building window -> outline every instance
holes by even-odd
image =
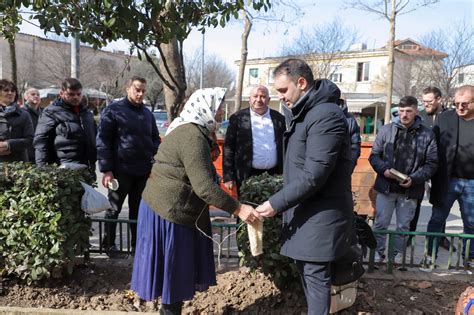
[[[258,68],[252,68],[250,69],[249,70],[249,84],[254,85],[259,83],[258,80]]]
[[[331,68],[330,80],[334,82],[342,82],[342,73],[340,73],[340,70],[341,66],[339,65],[332,65]]]
[[[368,62],[359,62],[361,63],[357,63],[357,82],[368,81],[369,81],[369,67],[370,63]]]
[[[275,68],[274,67],[270,67],[268,70],[268,84],[273,84],[274,82],[273,72]]]
[[[463,83],[464,81],[464,73],[459,73],[458,76],[458,83]]]

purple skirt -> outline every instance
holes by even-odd
[[[142,200],[139,207],[137,241],[131,285],[131,289],[137,293],[142,300],[150,301],[162,296],[162,303],[169,304],[186,300],[192,300],[196,291],[205,291],[211,286],[216,285],[216,279],[212,241],[203,235],[195,228],[173,223],[162,218],[157,214]],[[208,227],[203,231],[212,236],[210,221]]]

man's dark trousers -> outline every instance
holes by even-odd
[[[331,298],[331,287],[330,264],[329,262],[310,262],[295,260],[296,265],[299,271],[308,306],[308,315],[317,315],[321,314],[324,315],[329,314]]]
[[[114,174],[114,178],[119,182],[119,187],[117,191],[109,190],[108,196],[112,209],[106,211],[105,218],[108,219],[117,219],[122,209],[123,202],[128,194],[129,214],[129,220],[137,220],[138,216],[139,205],[141,200],[141,196],[146,184],[149,175],[140,175],[138,176],[126,174]],[[116,231],[116,223],[105,223],[105,235],[103,241],[103,246],[107,249],[115,245]],[[137,230],[137,224],[130,224],[131,236],[131,242],[132,250],[135,249]]]

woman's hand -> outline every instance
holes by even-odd
[[[233,213],[238,216],[241,220],[247,223],[252,223],[256,221],[254,220],[260,220],[262,219],[258,212],[251,206],[243,204],[240,204],[239,208]]]

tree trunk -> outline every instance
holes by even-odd
[[[245,21],[244,28],[241,39],[241,58],[239,66],[239,70],[238,74],[236,90],[234,112],[240,110],[241,106],[242,98],[243,84],[243,80],[246,64],[248,53],[248,47],[247,43],[248,39],[252,26],[252,22],[247,14],[245,10],[243,10],[243,16]]]
[[[160,70],[168,84],[164,84],[163,88],[165,104],[171,121],[178,116],[183,104],[182,103],[184,99],[187,86],[186,83],[182,52],[182,48],[176,38],[171,40],[169,44],[160,44],[160,48],[162,53],[162,57],[160,60]]]
[[[11,67],[12,71],[11,75],[11,79],[14,83],[17,87],[18,86],[17,77],[17,66],[16,49],[15,40],[13,39],[11,40],[9,40],[9,46],[11,62]]]
[[[391,8],[390,25],[390,38],[388,43],[388,47],[389,57],[387,68],[387,78],[386,103],[384,119],[384,124],[390,123],[391,115],[392,93],[393,86],[394,68],[394,62],[395,64],[394,55],[395,29],[396,15],[396,11],[395,4],[396,0],[391,0],[392,10]]]

